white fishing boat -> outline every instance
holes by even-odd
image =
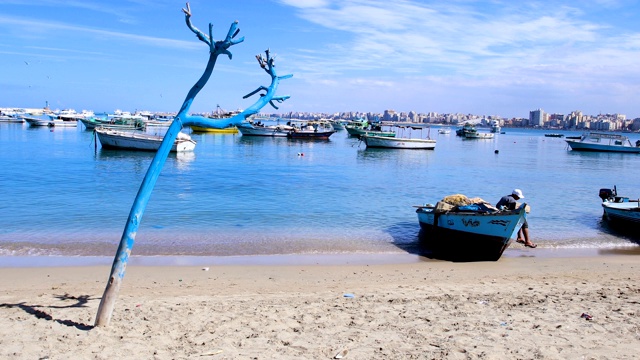
[[[398,130],[395,137],[391,137],[371,134],[367,133],[361,137],[364,141],[368,148],[379,148],[402,149],[410,149],[431,150],[435,149],[436,141],[430,138],[430,127],[426,139],[423,135],[423,131],[426,127],[418,126],[396,126]],[[419,130],[420,132],[419,137],[414,137],[412,133]]]
[[[499,210],[489,204],[483,202],[464,204],[455,206],[446,202],[446,198],[434,205],[415,206],[421,230],[420,237],[427,245],[436,257],[449,260],[460,261],[497,261],[516,236],[526,217],[526,204],[521,204],[516,210]]]
[[[47,126],[52,127],[77,127],[78,121],[76,120],[68,120],[56,119],[54,120],[50,120],[47,125]]]
[[[22,123],[25,121],[22,117],[8,114],[0,114],[0,123]]]
[[[22,118],[32,127],[47,127],[52,120],[49,118],[28,117],[27,117],[26,116]]]
[[[608,152],[640,153],[640,140],[636,141],[635,147],[627,137],[623,135],[606,133],[589,132],[582,135],[580,139],[567,139],[565,140],[571,149],[575,151]]]
[[[367,148],[379,148],[402,149],[410,149],[435,150],[436,140],[416,138],[404,138],[380,136],[366,134],[362,136]]]
[[[500,124],[498,120],[491,120],[490,124],[491,132],[494,133],[499,133],[501,132],[501,128]]]
[[[293,130],[293,127],[288,125],[273,125],[275,124],[268,125],[261,122],[252,123],[250,122],[244,122],[237,127],[243,136],[256,136],[279,137],[288,137],[289,132]]]
[[[108,149],[123,149],[130,150],[157,151],[165,136],[152,135],[136,131],[122,131],[97,127],[95,132],[103,148]],[[193,151],[196,144],[189,135],[179,132],[170,151],[177,152]]]
[[[452,131],[448,128],[440,128],[438,131],[439,134],[450,134],[450,131]]]
[[[464,138],[467,139],[493,139],[494,137],[494,133],[484,133],[476,131],[474,132],[467,132],[464,134]]]
[[[602,200],[603,215],[603,219],[607,221],[615,229],[623,231],[631,235],[640,236],[640,199],[631,200],[627,197],[618,196],[616,186],[612,189],[600,189],[599,196]]]
[[[304,121],[299,120],[295,121],[291,121],[291,126],[293,127],[288,133],[288,138],[293,139],[305,139],[328,140],[331,135],[336,132],[330,122],[326,121]]]

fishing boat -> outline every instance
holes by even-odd
[[[292,129],[288,133],[288,138],[293,139],[311,139],[328,140],[331,135],[337,131],[332,127],[331,122],[325,121],[309,121],[307,122],[302,122],[299,126],[292,122]]]
[[[394,137],[372,135],[368,133],[364,134],[361,138],[365,143],[368,148],[379,148],[402,149],[410,149],[433,150],[435,149],[436,141],[429,138],[429,137],[423,139],[422,134],[423,127],[410,127],[400,126],[397,128],[401,129],[401,135]],[[415,138],[411,136],[411,132],[415,130],[420,130],[420,138]],[[405,130],[409,130],[407,135],[405,137]]]
[[[358,120],[344,126],[349,135],[353,137],[360,137],[366,134],[374,136],[395,137],[396,135],[394,131],[384,131],[381,124],[377,123],[370,123],[366,120]]]
[[[30,127],[47,127],[51,121],[49,118],[47,118],[27,117],[26,116],[22,118],[28,123]]]
[[[618,196],[616,186],[612,189],[604,188],[599,190],[599,196],[602,200],[603,215],[603,219],[607,221],[612,227],[632,235],[640,236],[640,206],[639,199],[631,200],[627,197]]]
[[[500,124],[498,120],[492,120],[490,123],[491,132],[494,133],[499,133],[501,132],[501,128]]]
[[[345,128],[345,124],[343,121],[339,120],[328,120],[332,125],[335,130],[344,130]]]
[[[279,137],[287,137],[290,131],[293,130],[293,127],[289,125],[271,124],[272,125],[265,124],[260,121],[256,122],[244,122],[238,126],[238,129],[243,136],[256,136]]]
[[[123,131],[98,127],[94,131],[104,149],[119,149],[149,151],[157,151],[165,136],[158,136],[136,131]],[[179,132],[170,151],[174,152],[180,152],[193,151],[196,144],[189,135]]]
[[[473,132],[465,132],[464,134],[464,138],[467,139],[493,139],[494,137],[494,133],[484,133],[476,131],[471,131]]]
[[[78,120],[84,125],[87,130],[92,130],[98,127],[114,129],[125,130],[142,130],[146,128],[146,123],[144,120],[136,118],[116,117],[101,118],[92,117],[88,118],[83,118]]]
[[[450,129],[448,128],[442,128],[438,130],[438,133],[441,134],[450,134]]]
[[[580,139],[576,140],[572,139],[565,139],[571,150],[578,151],[607,152],[640,153],[640,140],[636,141],[635,147],[631,142],[627,136],[607,133],[589,132],[582,135]]]
[[[434,150],[437,140],[416,138],[403,138],[380,136],[366,134],[362,136],[362,138],[368,148],[380,148],[403,149],[411,149]]]
[[[77,127],[78,120],[68,120],[56,119],[48,122],[47,126],[50,127]]]
[[[564,134],[554,133],[547,133],[543,135],[546,137],[551,137],[560,138],[564,137]]]
[[[476,127],[472,124],[468,123],[464,123],[463,127],[457,129],[456,132],[456,136],[466,137],[464,136],[468,133],[473,133],[477,132],[477,131]]]
[[[25,121],[22,117],[13,115],[11,114],[6,114],[0,113],[0,123],[22,123]]]
[[[236,134],[240,131],[239,130],[236,126],[231,126],[224,128],[214,128],[202,127],[193,125],[189,126],[191,127],[192,131],[202,133],[226,134]]]
[[[415,206],[421,230],[420,237],[428,246],[435,256],[439,258],[456,261],[497,261],[516,236],[518,231],[526,219],[526,209],[527,205],[523,203],[514,210],[499,210],[489,204],[482,202],[454,206],[446,202],[445,198],[434,206],[429,204],[422,206]]]

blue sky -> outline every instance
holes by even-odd
[[[612,0],[588,1],[427,1],[373,0],[349,1],[307,0],[190,1],[193,25],[206,32],[211,21],[215,41],[223,38],[233,20],[238,20],[244,42],[231,48],[233,60],[220,56],[212,77],[191,108],[195,112],[211,111],[218,105],[227,110],[249,107],[255,98],[241,99],[244,95],[269,82],[269,76],[261,70],[254,56],[269,48],[275,56],[279,75],[292,73],[295,77],[282,81],[277,95],[291,95],[290,99],[279,105],[280,111],[265,106],[263,112],[307,111],[312,112],[370,111],[379,112],[386,110],[449,113],[455,112],[508,117],[528,117],[528,111],[539,108],[555,114],[580,110],[587,114],[620,113],[630,118],[640,117],[640,22],[636,21],[640,6],[637,1]],[[102,1],[80,0],[0,0],[0,107],[43,107],[47,100],[51,108],[91,109],[97,112],[120,110],[178,111],[189,89],[201,75],[208,58],[208,48],[185,26],[182,1],[164,0]]]

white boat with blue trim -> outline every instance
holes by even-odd
[[[137,131],[122,131],[106,128],[98,127],[94,130],[103,148],[108,149],[138,150],[147,151],[157,151],[162,143],[164,136],[153,135]],[[188,135],[180,132],[177,136],[171,149],[172,152],[180,152],[193,151],[197,143]]]
[[[614,228],[630,235],[640,236],[640,199],[630,200],[628,197],[618,196],[616,186],[612,189],[608,189],[604,188],[599,190],[599,196],[602,200],[603,218],[605,220]]]
[[[617,134],[593,132],[589,132],[582,135],[580,139],[567,139],[565,140],[571,149],[575,151],[608,152],[640,153],[640,140],[636,141],[635,147],[631,142],[627,136]]]

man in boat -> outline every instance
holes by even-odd
[[[510,195],[503,196],[496,205],[496,208],[500,209],[515,210],[517,205],[517,200],[524,198],[523,192],[519,189],[514,189]],[[522,226],[518,232],[517,242],[525,245],[526,247],[535,248],[538,246],[529,240],[528,224],[526,219],[526,217]]]

